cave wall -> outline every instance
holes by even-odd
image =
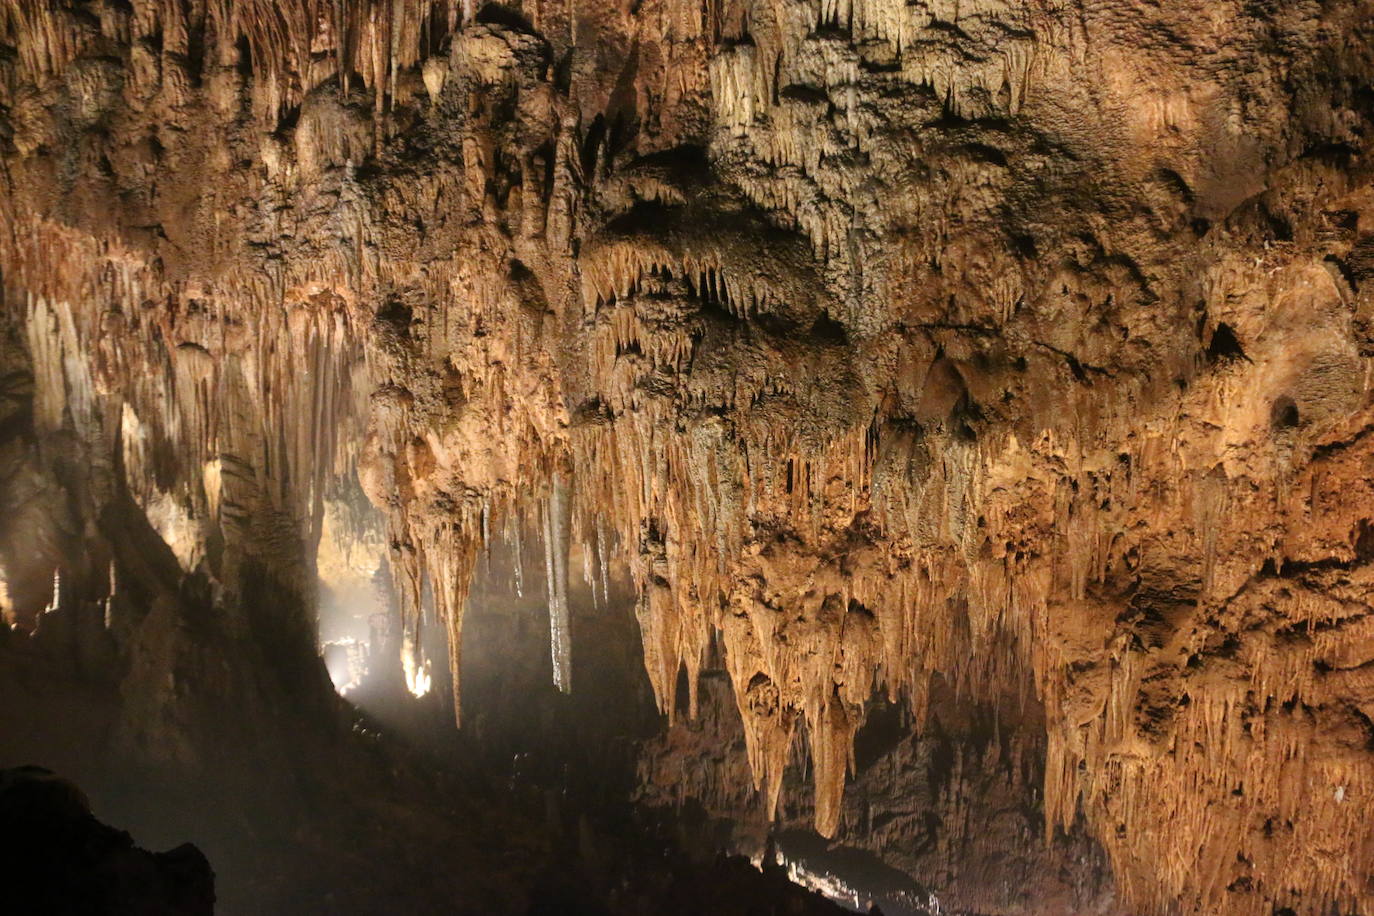
[[[1037,805],[1045,835],[1083,830],[1106,850],[1120,899],[1145,912],[1367,911],[1374,837],[1363,813],[1374,787],[1369,465],[1371,26],[1369,3],[860,2],[420,3],[18,2],[0,11],[5,316],[32,369],[35,435],[82,457],[82,517],[96,518],[128,494],[184,571],[202,577],[229,632],[288,663],[308,642],[316,547],[336,481],[355,477],[379,511],[413,647],[429,591],[460,674],[463,607],[482,546],[513,512],[540,519],[547,538],[629,566],[650,681],[664,714],[692,717],[701,666],[719,650],[739,713],[751,783],[771,819],[803,731],[815,829],[828,836],[859,829],[843,794],[854,742],[875,691],[908,707],[918,733],[955,695],[995,707],[1009,690],[1044,712],[1015,723],[1044,760]],[[38,559],[1,543],[12,620],[37,622],[52,569],[71,579],[71,551],[52,533]],[[44,495],[6,483],[6,500],[37,507]],[[567,563],[546,570],[551,592],[566,594]],[[149,648],[148,697],[167,653]]]

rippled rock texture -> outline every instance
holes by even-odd
[[[1063,912],[1065,907],[1232,914],[1374,912],[1374,651],[1370,361],[1374,354],[1374,193],[1368,165],[1374,114],[1374,6],[1363,0],[1300,3],[940,0],[678,0],[527,2],[12,0],[0,13],[5,405],[33,404],[3,445],[5,615],[26,631],[56,602],[100,616],[132,655],[124,736],[178,717],[198,692],[246,690],[200,641],[152,620],[177,617],[177,601],[145,602],[157,573],[109,520],[135,507],[164,544],[157,569],[191,575],[222,638],[249,642],[288,693],[319,689],[284,660],[310,652],[320,539],[381,544],[405,619],[396,643],[412,673],[447,654],[457,713],[463,609],[477,559],[498,540],[534,557],[523,575],[547,593],[554,675],[563,690],[597,677],[570,652],[569,581],[581,577],[608,596],[608,568],[629,571],[651,684],[676,732],[703,714],[722,727],[705,752],[660,751],[743,771],[680,782],[740,821],[804,809],[818,832],[879,850],[958,910]],[[885,751],[920,775],[886,789],[854,750],[873,703],[898,705],[925,750]],[[861,807],[882,797],[920,804],[942,827],[882,829]],[[1005,890],[1059,862],[1061,898]],[[792,760],[813,785],[805,801],[784,803]],[[919,845],[974,835],[984,856]],[[647,751],[648,794],[675,784]],[[382,520],[338,527],[371,504]],[[741,754],[716,754],[734,728]]]

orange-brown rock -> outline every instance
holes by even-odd
[[[1122,901],[1143,913],[1370,912],[1374,907],[1374,692],[1369,485],[1372,442],[1374,7],[1366,0],[1314,4],[830,0],[463,3],[182,3],[16,0],[0,11],[0,255],[6,317],[33,363],[35,428],[71,437],[93,461],[92,503],[121,478],[185,569],[200,568],[238,608],[265,574],[308,596],[327,503],[356,480],[385,517],[386,545],[414,642],[426,593],[448,630],[456,708],[462,613],[477,556],[507,518],[542,519],[555,617],[574,552],[589,570],[614,554],[634,579],[647,669],[664,714],[697,712],[697,674],[717,650],[734,689],[753,787],[771,817],[795,742],[804,733],[819,832],[853,831],[843,796],[855,741],[875,692],[907,705],[918,733],[951,695],[993,705],[1024,694],[1021,748],[1043,750],[1043,833],[1084,829],[1105,849]],[[37,621],[61,552],[50,525],[36,542],[0,538],[12,620]],[[17,519],[48,497],[20,473],[4,491]],[[676,709],[680,670],[687,671],[689,709]]]

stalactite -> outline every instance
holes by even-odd
[[[571,620],[567,592],[567,554],[568,540],[567,489],[561,478],[555,475],[545,511],[546,592],[548,599],[551,653],[554,684],[563,693],[571,692]]]
[[[517,517],[513,529],[514,533],[512,538],[513,546],[514,585],[517,597],[523,597],[524,578],[523,561],[523,536],[524,526]]]
[[[606,537],[603,519],[598,515],[595,525],[595,546],[599,569],[599,578],[601,591],[603,598],[609,606],[610,601],[609,580],[609,568],[610,562],[608,550],[609,546]]]
[[[102,6],[98,22],[27,0],[0,10],[8,160],[39,185],[57,139],[140,124],[173,148],[140,179],[112,143],[103,166],[162,218],[159,240],[141,211],[78,227],[15,182],[2,202],[6,306],[20,314],[35,378],[35,424],[45,435],[72,427],[118,456],[139,506],[232,544],[272,558],[319,543],[330,482],[353,470],[382,514],[403,621],[402,664],[411,692],[426,690],[437,646],[420,644],[426,589],[446,630],[455,715],[467,583],[503,519],[522,596],[525,520],[543,541],[554,684],[570,689],[569,541],[577,537],[593,602],[610,606],[612,551],[634,585],[650,684],[670,720],[684,668],[695,718],[702,661],[718,642],[732,681],[755,791],[771,816],[794,751],[812,780],[816,829],[837,834],[853,739],[873,690],[904,700],[919,732],[937,680],[962,700],[1006,691],[1045,708],[1043,814],[1048,833],[1086,821],[1112,854],[1128,900],[1219,912],[1245,853],[1257,908],[1323,900],[1355,908],[1372,838],[1357,817],[1374,788],[1368,759],[1300,718],[1326,716],[1358,735],[1351,698],[1362,695],[1365,531],[1362,455],[1368,366],[1350,326],[1360,316],[1355,230],[1368,215],[1355,180],[1315,160],[1279,171],[1308,129],[1251,110],[1292,108],[1263,68],[1247,73],[1245,106],[1209,67],[1138,87],[1101,22],[1048,8],[852,0],[806,4],[669,4],[626,23],[598,8],[523,6],[537,29],[566,13],[555,37],[477,20],[475,4],[382,2]],[[1196,95],[1234,112],[1227,130],[1267,152],[1253,161],[1276,215],[1289,181],[1329,224],[1257,247],[1245,240],[1248,215],[1209,186],[1244,186],[1214,163],[1251,161],[1209,134],[1189,153]],[[586,133],[611,91],[578,55],[563,87],[546,62],[585,29],[636,50],[634,127],[612,142]],[[182,147],[178,111],[223,115],[225,165]],[[407,119],[447,151],[392,175]],[[1224,317],[1245,337],[1244,355],[1201,352],[1197,298],[1210,333]],[[1295,821],[1291,836],[1251,842],[1259,811]],[[704,170],[664,165],[687,148],[709,150]],[[1177,64],[1148,46],[1139,53],[1159,81]],[[188,17],[198,13],[217,47],[196,49]],[[194,215],[170,212],[194,170]],[[203,263],[186,263],[183,239],[210,239]],[[1198,228],[1231,220],[1196,254]],[[1143,836],[1160,864],[1142,879]],[[981,762],[961,749],[952,765],[965,774]],[[128,43],[128,62],[93,61]],[[1368,83],[1356,67],[1328,85]]]

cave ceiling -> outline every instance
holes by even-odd
[[[458,664],[464,607],[478,558],[511,518],[553,545],[547,567],[556,677],[570,690],[587,677],[556,636],[572,565],[627,568],[658,708],[672,721],[697,716],[703,660],[724,658],[758,805],[771,813],[797,746],[808,756],[816,831],[841,830],[855,734],[878,699],[906,705],[918,730],[940,696],[1021,697],[1043,758],[1042,831],[1083,830],[1105,849],[1122,900],[1144,913],[1374,912],[1374,403],[1369,392],[1374,343],[1374,4],[1051,0],[530,0],[517,4],[295,0],[10,0],[0,11],[0,249],[6,337],[1,425],[30,397],[38,450],[4,452],[3,607],[14,626],[31,629],[52,597],[53,570],[84,588],[118,588],[102,564],[125,549],[97,524],[109,505],[134,500],[184,571],[203,574],[233,631],[299,633],[291,621],[263,622],[263,588],[309,595],[321,542],[358,537],[328,507],[348,485],[367,495],[413,639],[427,594]]]

